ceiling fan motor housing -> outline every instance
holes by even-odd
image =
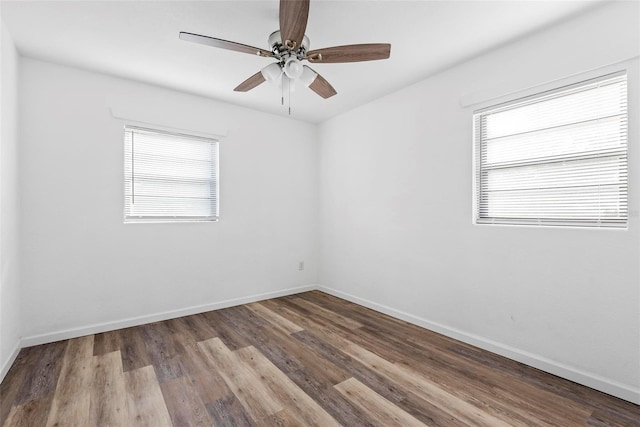
[[[272,52],[278,56],[289,51],[284,45],[281,37],[281,33],[279,30],[273,32],[268,39],[268,45],[272,47]],[[305,35],[300,46],[295,49],[295,54],[299,59],[303,59],[307,51],[309,50],[310,42],[309,38]]]

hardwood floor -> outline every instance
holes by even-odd
[[[640,407],[317,291],[23,349],[1,385],[0,426],[224,426],[285,425],[348,426],[463,426],[640,426]]]

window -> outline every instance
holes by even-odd
[[[218,162],[218,145],[216,140],[199,137],[129,126],[125,126],[125,192],[124,215],[125,222],[216,221],[218,216],[218,180],[217,176]]]
[[[627,82],[626,73],[616,73],[479,111],[474,114],[474,130],[476,185],[475,216],[478,224],[511,224],[604,227],[626,227],[628,217],[627,194]]]

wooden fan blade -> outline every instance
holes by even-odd
[[[266,80],[260,71],[253,75],[237,86],[234,91],[242,92],[246,92],[256,87]]]
[[[280,0],[279,16],[281,37],[283,45],[290,50],[297,50],[301,45],[307,25],[310,0]]]
[[[319,74],[318,74],[314,81],[308,87],[323,98],[326,99],[337,94],[336,90]]]
[[[391,44],[362,44],[339,46],[314,50],[307,52],[307,59],[313,63],[337,63],[356,62],[376,60],[387,59],[390,57]]]
[[[182,40],[193,42],[219,48],[266,57],[274,57],[273,53],[262,49],[238,43],[216,38],[196,34],[185,32],[180,32],[179,37]]]

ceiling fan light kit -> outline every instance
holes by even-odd
[[[267,82],[274,84],[279,84],[283,71],[279,63],[271,63],[262,69],[261,72]]]
[[[373,44],[358,44],[332,47],[310,51],[310,40],[305,34],[309,10],[309,0],[280,0],[279,19],[280,29],[272,33],[268,38],[270,51],[238,43],[206,36],[185,32],[180,32],[180,39],[219,48],[271,58],[278,61],[268,65],[236,87],[234,91],[245,92],[254,88],[266,81],[282,87],[286,76],[287,87],[291,89],[297,82],[309,88],[324,99],[329,98],[337,93],[333,87],[319,74],[306,65],[302,64],[302,60],[314,63],[337,63],[356,62],[386,59],[390,56],[390,44],[379,43]]]
[[[285,73],[288,78],[293,79],[297,79],[301,77],[303,72],[303,66],[297,58],[293,57],[289,57],[285,62],[283,68]]]

